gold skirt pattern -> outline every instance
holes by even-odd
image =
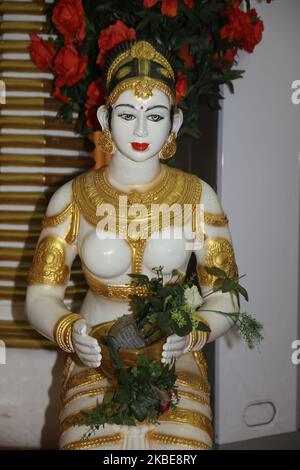
[[[185,354],[176,361],[177,384],[180,399],[175,411],[171,410],[163,414],[156,425],[141,422],[138,426],[108,425],[103,426],[91,437],[87,439],[83,437],[88,430],[86,426],[73,426],[83,411],[91,410],[103,401],[104,395],[113,393],[116,385],[109,380],[100,369],[89,368],[78,364],[75,357],[68,356],[66,360],[63,375],[61,400],[62,404],[60,416],[59,443],[60,448],[64,450],[85,450],[100,449],[104,450],[131,449],[159,450],[178,449],[211,450],[213,442],[212,414],[210,404],[210,387],[207,377],[207,365],[202,352]]]

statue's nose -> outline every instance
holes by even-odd
[[[138,118],[136,129],[135,127],[134,135],[138,137],[145,137],[148,135],[147,126],[145,119],[144,120],[142,116],[139,120]]]

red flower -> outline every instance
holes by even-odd
[[[186,47],[182,47],[177,54],[183,61],[185,67],[190,69],[195,67],[193,66],[195,66],[193,58],[189,53],[189,46],[184,46]]]
[[[172,399],[172,392],[168,390],[164,391],[164,396],[160,403],[160,408],[162,413],[163,413],[167,412],[170,408]]]
[[[73,85],[83,78],[87,67],[88,61],[88,56],[80,56],[76,48],[72,45],[68,45],[63,47],[58,53],[55,59],[54,64],[54,73],[56,77],[55,86],[60,88],[65,85]]]
[[[167,412],[170,408],[170,403],[168,402],[161,402],[160,407],[162,413],[163,413]]]
[[[102,67],[110,50],[121,43],[127,40],[132,40],[136,39],[136,32],[134,28],[129,28],[121,21],[117,19],[116,23],[101,31],[98,39],[98,43],[100,52],[97,58],[97,62]]]
[[[60,101],[64,103],[69,103],[71,99],[62,94],[60,88],[56,87],[53,93],[53,97]]]
[[[74,38],[81,44],[86,35],[85,18],[85,13],[82,4],[82,0],[60,0],[54,8],[52,16],[52,21],[55,26],[59,32],[63,35],[65,45],[69,45],[73,42]]]
[[[183,1],[185,5],[186,6],[190,8],[193,8],[194,6],[194,0],[183,0]]]
[[[248,18],[251,25],[251,33],[249,30],[249,34],[245,35],[243,39],[242,40],[242,48],[251,53],[254,49],[257,44],[262,40],[262,34],[264,30],[264,23],[257,17],[257,13],[255,9],[250,9],[247,13]]]
[[[162,14],[170,17],[174,17],[177,15],[178,11],[178,4],[179,0],[162,0],[161,12]],[[151,8],[157,4],[160,0],[144,0],[144,7],[147,8]],[[193,3],[193,0],[184,0],[184,3],[187,4]]]
[[[232,64],[234,62],[236,54],[237,54],[237,48],[233,49],[230,49],[226,50],[226,51],[223,58],[224,58],[225,62],[229,63],[227,64]]]
[[[221,28],[220,33],[221,40],[227,38],[230,42],[237,41],[240,43],[239,48],[245,50],[250,53],[254,50],[255,46],[261,41],[264,27],[263,22],[258,17],[255,9],[250,10],[245,13],[239,9],[240,2],[239,0],[234,4],[238,6],[228,6],[224,13],[227,17],[228,23]]]
[[[151,8],[157,4],[159,0],[144,0],[144,8]]]
[[[186,96],[187,94],[188,88],[187,83],[187,79],[186,75],[181,72],[178,72],[177,76],[176,91],[176,102],[177,104],[180,102],[181,98]]]
[[[30,36],[32,41],[28,48],[32,58],[33,62],[37,65],[40,70],[45,71],[49,69],[52,69],[53,65],[53,60],[56,53],[55,49],[52,43],[46,41],[41,38],[35,34],[32,33]]]
[[[87,94],[88,98],[85,104],[85,115],[87,118],[87,125],[95,130],[100,130],[101,127],[97,118],[97,111],[100,105],[104,104],[105,100],[105,92],[104,88],[100,79],[90,83],[87,90]]]
[[[170,17],[174,17],[177,15],[178,11],[178,0],[163,0],[162,3],[161,11],[162,15],[165,15]]]

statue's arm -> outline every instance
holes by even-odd
[[[216,278],[207,272],[206,267],[216,266],[224,270],[229,277],[237,278],[238,274],[234,253],[230,231],[228,225],[228,221],[215,191],[206,183],[201,181],[202,187],[201,204],[203,204],[204,214],[204,240],[203,247],[199,249],[195,249],[195,253],[197,262],[197,274],[203,297],[213,289]],[[236,295],[232,293],[224,293],[217,291],[205,298],[205,301],[198,311],[203,319],[208,323],[211,330],[209,337],[208,342],[213,341],[227,332],[234,325],[234,321],[230,317],[204,310],[213,310],[222,311],[227,313],[238,312],[239,309]]]
[[[72,183],[70,182],[61,187],[54,195],[50,201],[43,224],[43,228],[39,239],[32,264],[29,271],[26,301],[26,308],[28,319],[35,329],[50,340],[55,341],[64,352],[76,352],[83,364],[89,367],[98,367],[101,362],[101,351],[96,339],[88,335],[90,329],[81,315],[69,311],[64,303],[65,292],[70,276],[71,266],[78,252],[77,248],[80,214],[72,198]]]
[[[62,316],[70,313],[64,303],[64,297],[66,288],[69,280],[71,267],[74,260],[77,254],[77,240],[66,241],[73,215],[71,210],[68,208],[72,202],[72,188],[71,182],[62,186],[52,197],[49,203],[44,221],[48,221],[42,230],[36,248],[34,258],[29,271],[27,292],[26,297],[26,310],[29,321],[34,326],[36,330],[49,339],[53,340],[54,327]]]

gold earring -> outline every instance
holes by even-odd
[[[112,139],[110,130],[108,129],[104,129],[106,130],[102,131],[98,141],[98,144],[103,152],[110,154],[113,154],[116,150],[116,148],[114,144]]]
[[[175,154],[177,149],[176,136],[175,132],[172,131],[169,136],[167,141],[159,153],[159,158],[162,160],[166,160],[170,158]]]

